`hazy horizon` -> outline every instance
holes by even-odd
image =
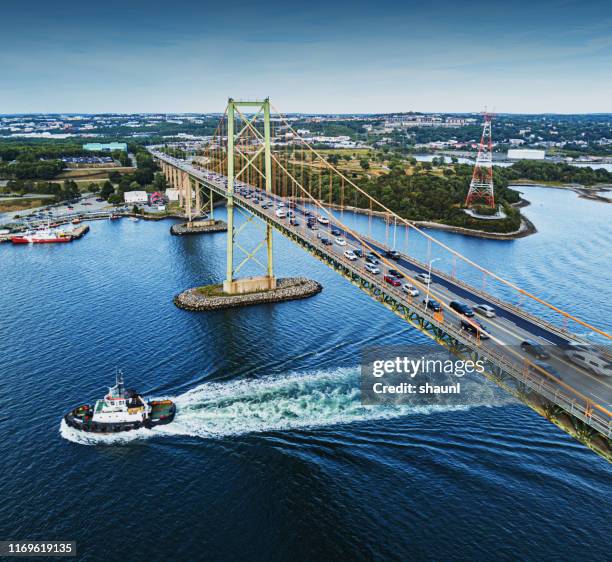
[[[35,0],[27,5],[13,2],[3,8],[5,28],[0,36],[0,75],[4,78],[0,96],[1,114],[222,113],[228,98],[269,98],[283,113],[326,114],[376,114],[414,111],[428,113],[478,113],[485,108],[501,114],[592,114],[612,112],[612,74],[605,70],[612,66],[612,18],[607,1],[547,0],[498,4],[476,0],[460,3],[442,0],[433,5],[407,0],[383,0],[379,2],[315,2],[296,6],[273,0],[261,6],[237,0],[231,8],[205,1],[177,0],[171,4],[157,5],[138,0],[129,3],[108,0],[99,5],[66,0],[59,5]]]

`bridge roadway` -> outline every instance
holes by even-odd
[[[572,342],[586,343],[576,337],[522,310],[440,271],[431,270],[430,298],[447,304],[454,299],[470,304],[488,304],[496,310],[495,318],[478,317],[489,334],[519,354],[520,358],[492,341],[476,338],[460,328],[459,318],[446,310],[442,320],[425,307],[423,302],[426,290],[424,284],[412,281],[417,273],[427,273],[428,265],[403,254],[390,265],[406,276],[408,282],[420,290],[418,297],[411,297],[400,287],[393,287],[382,280],[388,267],[383,261],[378,265],[382,274],[373,275],[363,268],[363,259],[352,261],[343,256],[346,249],[361,249],[362,245],[355,236],[338,225],[318,225],[317,231],[307,228],[305,215],[310,209],[303,205],[296,205],[293,209],[300,224],[291,226],[289,217],[283,219],[276,216],[276,205],[285,200],[279,196],[258,190],[259,204],[239,193],[238,189],[247,184],[235,181],[234,203],[271,224],[278,230],[356,283],[357,278],[361,287],[397,313],[397,303],[404,310],[416,311],[420,317],[470,348],[475,349],[500,368],[541,395],[556,403],[604,435],[612,436],[612,426],[609,411],[612,407],[612,378],[598,376],[570,362],[562,352],[562,347]],[[153,156],[186,172],[195,179],[227,198],[227,178],[213,172],[200,170],[185,162],[151,149]],[[536,359],[520,350],[520,343],[527,339],[543,344],[552,356],[546,362],[553,379],[526,364]],[[380,242],[358,234],[375,252],[384,256],[388,248]],[[342,231],[342,236],[347,242],[346,246],[339,246],[329,231],[332,226]],[[320,233],[326,231],[325,236],[334,243],[330,246],[322,243]],[[265,201],[270,205],[266,210],[260,207]]]

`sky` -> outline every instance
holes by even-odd
[[[282,112],[331,113],[369,113],[411,111],[442,112],[478,112],[485,109],[503,113],[579,113],[612,112],[612,6],[609,0],[460,0],[400,0],[304,1],[268,0],[264,2],[189,0],[99,0],[18,1],[2,0],[0,7],[0,113],[55,112],[223,112],[228,97],[243,99],[268,97]]]

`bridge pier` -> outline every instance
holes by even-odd
[[[273,258],[273,226],[266,221],[264,239],[250,252],[244,249],[237,239],[245,224],[236,229],[234,222],[234,192],[235,182],[241,179],[248,169],[263,152],[264,181],[265,191],[271,194],[273,185],[271,147],[270,103],[268,98],[262,101],[235,101],[229,98],[227,112],[227,227],[228,232],[226,252],[226,277],[222,284],[201,287],[188,290],[175,297],[174,302],[178,307],[190,310],[208,310],[304,298],[320,292],[322,288],[319,283],[303,278],[277,279],[274,273]],[[243,266],[252,260],[266,270],[264,275],[238,278],[237,275]],[[253,130],[253,123],[263,115],[263,133]],[[256,254],[264,245],[266,249],[265,265],[257,259]],[[235,264],[235,248],[246,254],[240,263]],[[211,188],[209,197],[211,222],[218,222],[213,220],[213,189]],[[241,105],[254,110],[254,117],[244,115],[240,110]],[[184,227],[188,228],[193,225],[189,221]],[[240,119],[240,126],[236,128],[236,122]],[[187,215],[191,217],[189,203]],[[241,143],[236,151],[236,142]],[[196,179],[196,194],[199,189]],[[251,214],[247,222],[256,215]],[[196,200],[196,207],[201,206]],[[236,163],[239,170],[236,174]]]

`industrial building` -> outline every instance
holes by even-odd
[[[129,191],[124,193],[124,200],[126,204],[148,204],[148,195],[146,191]]]
[[[166,198],[171,202],[175,201],[179,201],[179,190],[177,189],[166,189],[165,194]]]
[[[531,149],[510,149],[507,153],[507,158],[510,160],[544,160],[545,156],[545,150]]]
[[[108,143],[87,143],[83,145],[83,149],[87,151],[103,152],[106,151],[110,152],[115,151],[123,151],[127,152],[127,143],[113,142]]]

